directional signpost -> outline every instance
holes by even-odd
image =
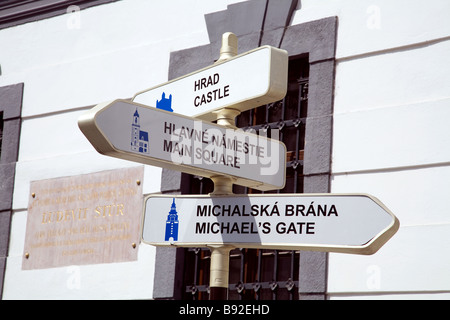
[[[264,46],[206,68],[137,94],[132,101],[189,116],[211,121],[216,120],[214,111],[228,107],[243,111],[283,99],[286,94],[287,88],[288,55],[286,51],[268,46]]]
[[[106,155],[128,160],[175,170],[206,177],[211,177],[222,175],[232,177],[233,183],[261,190],[271,190],[283,188],[285,184],[286,156],[286,148],[283,143],[263,136],[232,129],[194,119],[123,100],[117,100],[113,102],[98,105],[79,119],[79,127],[98,152]]]
[[[238,248],[256,248],[319,251],[360,254],[374,254],[398,231],[399,221],[379,200],[368,195],[358,194],[346,195],[316,194],[280,194],[278,195],[242,195],[215,197],[205,196],[151,196],[146,198],[142,238],[144,242],[158,246],[198,247],[217,246],[226,246]]]
[[[232,183],[264,191],[284,188],[286,168],[286,147],[276,139],[268,139],[261,131],[259,136],[234,128],[234,117],[240,112],[283,99],[287,91],[288,55],[286,51],[267,46],[261,47],[237,56],[237,36],[227,32],[224,36],[220,60],[214,65],[137,94],[132,101],[118,100],[96,106],[79,119],[79,127],[98,152],[110,156],[212,178],[215,185],[215,192],[208,196],[151,196],[146,198],[142,234],[143,242],[157,246],[192,247],[207,247],[211,248],[210,299],[226,299],[228,285],[229,253],[232,248],[286,249],[361,254],[374,254],[399,230],[399,221],[377,198],[361,194],[298,194],[232,195]],[[217,120],[217,124],[206,122]]]

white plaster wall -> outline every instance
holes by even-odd
[[[300,0],[299,9],[293,19],[293,24],[316,20],[324,17],[339,16],[339,24],[337,54],[338,59],[347,58],[360,55],[365,55],[371,52],[383,51],[389,48],[394,48],[412,45],[437,39],[450,37],[450,26],[448,22],[448,13],[450,9],[450,3],[445,0],[430,0],[425,2],[418,0],[307,0]]]
[[[345,114],[336,114],[335,121],[335,130],[334,141],[335,145],[333,157],[333,169],[335,173],[405,167],[444,163],[448,163],[450,159],[450,151],[448,147],[450,139],[448,124],[447,120],[450,116],[449,99],[400,106],[361,111]],[[352,158],[348,159],[351,153]]]
[[[24,82],[23,121],[20,142],[19,160],[17,164],[13,202],[14,213],[12,222],[10,248],[4,284],[3,299],[151,299],[153,294],[153,281],[156,249],[140,243],[138,258],[135,262],[66,267],[43,270],[21,271],[25,235],[30,182],[34,181],[136,166],[140,164],[103,156],[97,153],[78,129],[77,120],[84,111],[99,103],[120,98],[129,98],[139,91],[167,81],[170,52],[209,43],[204,14],[224,10],[229,4],[241,1],[235,0],[174,0],[168,1],[124,0],[83,10],[76,16],[68,14],[6,29],[0,31],[0,63],[1,67],[0,86]],[[159,192],[161,183],[161,169],[145,165],[143,190],[145,194]],[[67,25],[80,25],[75,30]]]
[[[118,98],[130,98],[137,92],[167,80],[170,52],[209,43],[204,14],[226,9],[227,4],[241,1],[223,0],[218,1],[198,0],[175,0],[167,1],[125,0],[80,11],[79,19],[80,29],[67,28],[74,17],[70,14],[6,29],[0,32],[2,76],[0,80],[0,85],[21,82],[26,82],[27,88],[24,93],[23,117],[76,108],[83,107]]]
[[[329,275],[328,290],[332,299],[348,297],[372,299],[374,297],[384,298],[411,299],[417,294],[422,298],[435,299],[435,294],[441,294],[449,299],[449,277],[450,259],[446,253],[450,251],[450,222],[448,192],[450,188],[450,166],[432,166],[426,168],[355,174],[336,175],[333,179],[332,192],[364,192],[369,193],[382,200],[389,209],[397,215],[401,223],[400,231],[374,256],[360,256],[329,254]]]
[[[332,179],[331,190],[335,193],[364,192],[376,196],[400,218],[401,230],[374,256],[361,256],[330,254],[329,263],[328,291],[330,299],[450,299],[450,257],[446,254],[450,249],[450,218],[448,194],[450,187],[450,131],[447,120],[450,116],[450,24],[448,18],[450,2],[443,0],[420,1],[364,0],[303,0],[293,19],[294,24],[335,15],[339,17],[333,138]]]
[[[365,257],[330,254],[329,275],[328,289],[331,298],[379,298],[394,299],[437,298],[448,298],[450,294],[449,257],[446,253],[450,251],[450,219],[448,193],[450,189],[450,156],[449,152],[450,132],[447,121],[450,115],[450,97],[448,52],[450,41],[446,40],[426,45],[411,46],[403,50],[389,51],[352,59],[339,61],[337,70],[333,148],[333,169],[332,192],[363,192],[372,194],[384,202],[400,219],[401,227],[397,235],[374,256]]]

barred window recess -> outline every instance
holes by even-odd
[[[290,60],[289,65],[288,91],[286,97],[281,101],[253,109],[242,113],[236,120],[237,127],[244,129],[267,130],[270,138],[270,129],[280,129],[280,140],[286,144],[287,154],[286,186],[281,190],[270,191],[265,193],[303,193],[303,158],[305,143],[305,133],[308,105],[309,67],[308,56]],[[300,253],[295,251],[258,250],[252,249],[236,249],[231,252],[230,261],[229,298],[235,300],[293,300],[298,299],[299,257]],[[187,249],[185,254],[184,299],[205,300],[209,298],[209,281],[210,251],[206,249]],[[207,194],[213,191],[214,186],[211,180],[204,178],[183,174],[183,194]],[[264,192],[241,186],[234,186],[234,194],[255,194]]]

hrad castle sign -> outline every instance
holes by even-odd
[[[288,61],[287,52],[270,46],[263,46],[235,57],[153,88],[140,92],[134,97],[133,102],[169,111],[204,120],[214,120],[214,111],[228,107],[232,107],[243,111],[285,98],[287,87],[287,71]],[[165,101],[167,94],[171,102],[170,110],[161,106],[159,100]]]

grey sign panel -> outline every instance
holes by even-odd
[[[399,227],[399,221],[381,202],[372,196],[360,194],[347,195],[329,194],[293,194],[289,195],[280,194],[276,195],[203,196],[151,196],[146,199],[145,206],[142,238],[145,243],[158,246],[201,247],[224,245],[242,248],[282,249],[350,253],[357,254],[373,254],[395,234]]]
[[[79,120],[79,127],[97,151],[103,154],[119,158],[207,177],[212,177],[220,175],[228,176],[233,179],[233,183],[261,190],[271,190],[284,188],[285,183],[286,161],[286,148],[284,144],[277,140],[239,130],[230,129],[177,114],[123,100],[117,100],[113,102],[98,105],[82,116]]]

